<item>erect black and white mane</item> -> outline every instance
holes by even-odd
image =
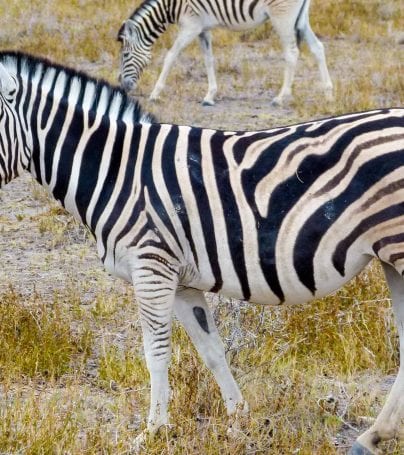
[[[90,111],[95,112],[99,109],[104,109],[106,115],[119,119],[123,117],[123,115],[132,117],[134,123],[154,123],[156,120],[153,115],[144,111],[138,101],[127,95],[123,89],[103,79],[89,76],[87,73],[53,62],[46,58],[16,51],[0,51],[0,62],[9,70],[12,75],[16,75],[18,79],[25,79],[39,84],[46,90],[51,91],[55,89],[54,85],[59,75],[64,75],[63,82],[66,88],[72,84],[84,95],[86,87],[92,86],[93,99],[86,102],[91,106]],[[102,106],[99,105],[102,99]]]

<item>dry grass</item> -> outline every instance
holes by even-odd
[[[74,454],[129,453],[134,436],[144,427],[149,397],[148,375],[144,364],[136,308],[130,287],[107,276],[100,268],[92,238],[27,177],[8,185],[0,194],[0,252],[2,259],[0,304],[0,453],[69,453]],[[398,366],[397,341],[386,288],[380,268],[374,263],[363,274],[334,295],[305,306],[263,309],[213,296],[209,298],[226,345],[228,358],[251,408],[251,413],[231,438],[227,433],[228,424],[216,384],[200,362],[183,329],[175,325],[173,337],[173,359],[170,371],[173,394],[170,411],[175,427],[163,431],[146,445],[147,454],[259,454],[342,454],[378,413]],[[198,44],[191,45],[171,73],[161,102],[157,106],[145,100],[158,76],[165,53],[176,34],[175,26],[156,45],[152,63],[142,76],[138,98],[163,121],[195,124],[226,129],[257,129],[350,111],[404,104],[404,47],[402,43],[404,10],[401,0],[382,2],[374,0],[312,0],[311,24],[326,46],[328,62],[336,90],[336,102],[328,104],[316,88],[318,76],[315,62],[304,47],[297,72],[294,102],[281,109],[269,108],[269,102],[280,86],[283,68],[279,43],[269,24],[241,34],[215,30],[214,41],[220,101],[213,109],[200,106],[207,84]],[[116,82],[119,46],[115,39],[120,24],[140,3],[126,0],[115,2],[77,0],[69,2],[12,0],[0,3],[0,49],[12,48],[39,54]],[[404,453],[403,443],[392,443],[385,449],[392,454]]]

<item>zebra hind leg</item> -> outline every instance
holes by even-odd
[[[395,437],[404,437],[404,279],[391,265],[383,264],[385,274],[391,293],[393,309],[399,334],[400,346],[400,364],[399,371],[385,404],[373,425],[364,433],[358,437],[351,450],[350,455],[365,455],[382,454],[381,450],[377,447],[379,442],[389,440]]]
[[[214,58],[212,50],[212,40],[210,31],[204,31],[199,35],[199,39],[201,47],[203,52],[207,74],[208,80],[208,91],[202,103],[205,106],[213,106],[215,103],[215,97],[217,90],[217,85],[215,73],[214,62]]]
[[[223,344],[210,311],[202,292],[194,289],[182,289],[177,292],[174,308],[174,313],[187,332],[204,362],[213,374],[220,388],[222,397],[225,403],[228,415],[234,415],[238,412],[247,413],[248,407],[230,370],[225,356],[225,352]]]
[[[320,74],[321,84],[324,91],[325,95],[327,101],[333,101],[333,86],[331,78],[328,69],[325,55],[324,46],[314,33],[311,28],[307,17],[307,22],[303,23],[303,28],[299,32],[302,37],[306,42],[311,52],[314,56],[317,62],[319,68]]]
[[[273,25],[280,38],[283,50],[285,64],[283,82],[280,92],[278,94],[273,100],[271,104],[274,106],[282,106],[286,100],[292,97],[292,88],[299,52],[296,34],[294,28],[294,23],[289,20],[285,21],[284,18],[279,18],[273,17],[272,20]]]

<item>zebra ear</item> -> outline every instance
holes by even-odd
[[[125,22],[123,22],[118,32],[117,36],[117,40],[118,42],[122,42],[123,40],[125,28]]]
[[[16,89],[16,83],[15,81],[8,72],[4,66],[0,62],[0,93],[1,93],[7,96],[8,95],[12,94]]]

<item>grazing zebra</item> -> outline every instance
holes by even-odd
[[[161,74],[149,99],[156,100],[164,87],[167,76],[179,53],[197,37],[198,37],[203,52],[209,85],[207,94],[203,101],[203,105],[213,105],[217,89],[211,41],[210,28],[222,27],[238,31],[253,28],[270,19],[280,38],[286,63],[284,73],[283,85],[277,97],[273,100],[273,104],[279,105],[290,96],[299,51],[298,46],[301,40],[305,40],[318,63],[322,85],[328,100],[332,100],[332,83],[327,67],[323,45],[313,32],[310,26],[308,13],[310,0],[145,0],[122,26],[118,34],[118,40],[122,42],[121,57],[121,71],[120,78],[122,87],[128,92],[133,91],[144,68],[150,61],[152,45],[167,28],[171,24],[178,23],[180,28],[177,38],[166,56]]]
[[[381,260],[391,292],[400,338],[400,354],[404,355],[404,109],[387,109],[354,114],[256,132],[234,132],[157,123],[121,90],[72,70],[23,54],[1,52],[0,57],[0,187],[26,169],[70,212],[91,230],[96,240],[99,256],[109,272],[133,283],[139,308],[146,360],[151,379],[151,402],[147,430],[152,433],[168,422],[167,406],[169,397],[168,369],[171,353],[171,328],[174,313],[184,326],[218,383],[229,414],[244,406],[243,398],[226,362],[224,348],[202,291],[210,291],[263,304],[297,303],[323,296],[340,287],[363,269],[373,256]],[[402,359],[398,376],[381,414],[369,430],[359,437],[353,448],[352,454],[377,454],[377,443],[398,435],[404,418],[404,363]]]

